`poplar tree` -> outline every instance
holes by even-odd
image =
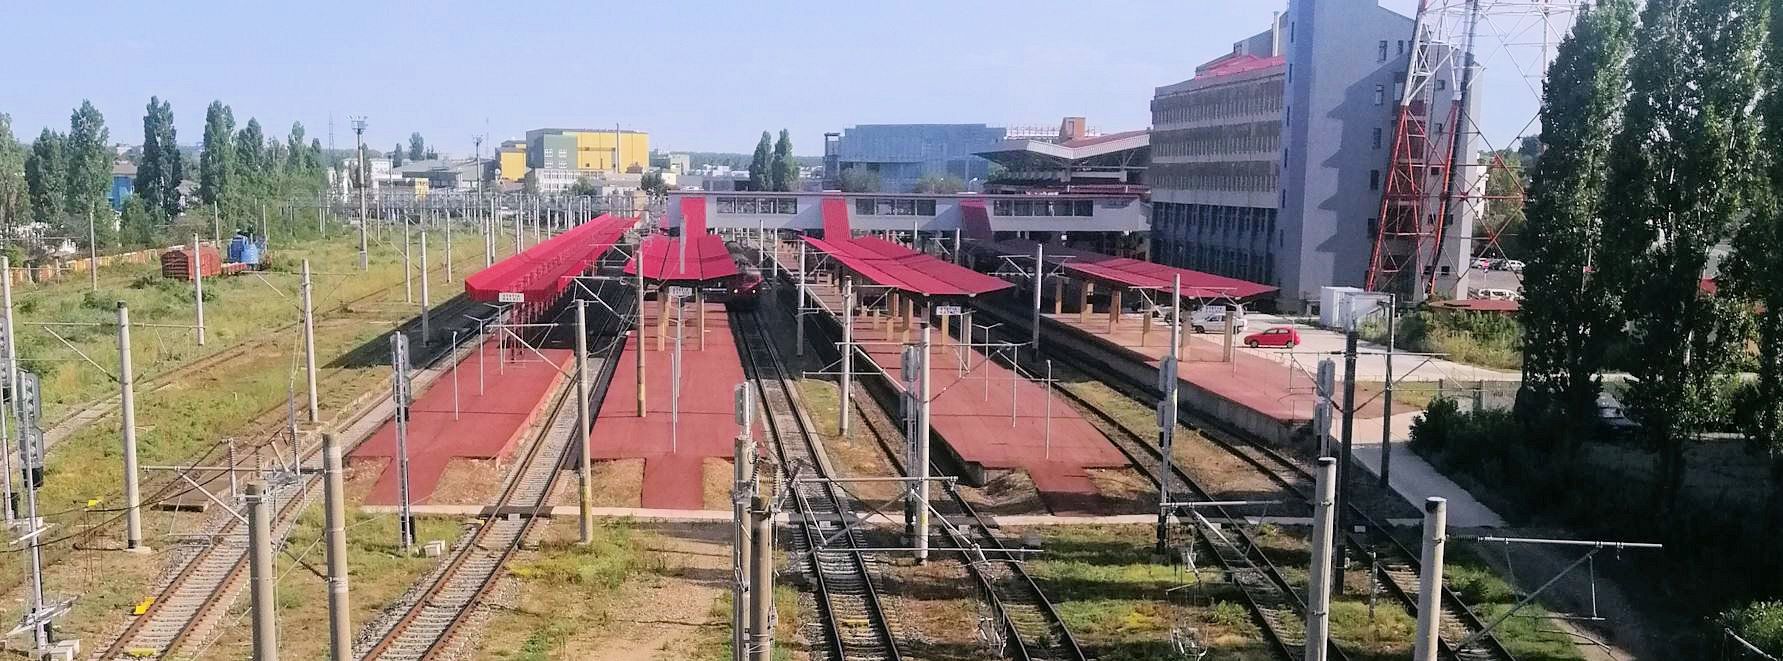
[[[408,160],[413,161],[423,160],[428,154],[423,136],[417,132],[412,132],[409,139],[408,156]]]
[[[1759,199],[1735,237],[1734,250],[1723,270],[1730,292],[1756,305],[1757,377],[1751,398],[1747,434],[1751,441],[1768,456],[1771,484],[1768,527],[1774,541],[1783,537],[1783,11],[1773,11],[1769,17],[1770,27],[1763,56],[1762,101],[1759,107],[1762,123],[1758,153],[1765,159],[1759,183]]]
[[[774,146],[770,173],[772,189],[776,191],[791,191],[793,186],[797,183],[797,165],[792,153],[792,148],[788,130],[782,129]]]
[[[267,160],[265,134],[256,118],[251,117],[240,131],[238,131],[234,140],[235,154],[235,165],[239,181],[237,197],[245,204],[248,200],[261,198],[270,194],[270,183],[266,166]]]
[[[199,196],[206,205],[221,205],[229,193],[235,177],[235,151],[232,144],[235,128],[231,109],[219,101],[214,101],[207,109],[200,164]]]
[[[114,158],[103,116],[90,102],[83,100],[81,106],[71,113],[69,134],[65,144],[66,156],[65,211],[75,219],[64,231],[85,237],[86,215],[91,214],[103,221],[95,232],[104,246],[115,233],[110,231],[109,205],[106,199],[111,180],[111,170]]]
[[[1728,235],[1732,220],[1741,209],[1756,142],[1751,110],[1756,90],[1756,62],[1767,0],[1648,0],[1636,38],[1629,76],[1632,90],[1620,130],[1612,144],[1604,219],[1604,255],[1596,261],[1605,300],[1625,313],[1632,358],[1629,408],[1658,454],[1655,502],[1665,508],[1675,503],[1682,485],[1684,444],[1715,420],[1720,378],[1732,355],[1737,307],[1701,290],[1709,250]]]
[[[170,103],[151,97],[143,120],[144,142],[135,187],[135,194],[144,200],[147,212],[166,218],[176,217],[180,210],[178,186],[183,176],[182,156],[178,148]]]
[[[772,138],[768,131],[763,131],[753,154],[749,171],[749,188],[753,191],[762,191],[769,190],[769,170],[771,166]]]
[[[391,164],[393,168],[402,166],[404,162],[404,152],[400,143],[398,143],[391,153]]]
[[[25,165],[25,176],[32,218],[36,222],[48,224],[59,222],[64,211],[65,161],[64,138],[60,135],[45,127],[33,144]]]
[[[18,141],[12,132],[10,115],[0,112],[0,226],[8,230],[7,236],[11,236],[10,231],[24,220],[28,203],[25,167],[27,150]]]
[[[1604,336],[1615,331],[1606,323],[1613,316],[1591,286],[1593,254],[1597,249],[1609,146],[1619,120],[1627,78],[1627,63],[1635,21],[1633,0],[1605,0],[1595,8],[1581,12],[1570,35],[1559,46],[1544,83],[1544,101],[1540,112],[1542,156],[1534,165],[1525,206],[1526,221],[1521,244],[1529,247],[1528,262],[1523,275],[1524,301],[1518,314],[1524,330],[1523,389],[1519,397],[1519,409],[1534,430],[1563,414],[1563,420],[1575,423],[1593,419],[1600,385],[1597,375],[1603,363]],[[1570,447],[1576,444],[1576,429],[1564,435]]]

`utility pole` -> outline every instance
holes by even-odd
[[[454,255],[452,237],[452,231],[453,221],[448,210],[444,221],[445,243],[445,281],[450,282],[454,280],[453,267]]]
[[[1440,618],[1441,614],[1440,602],[1446,537],[1446,498],[1431,497],[1426,500],[1423,531],[1421,567],[1415,636],[1413,642],[1413,661],[1436,661],[1438,655]]]
[[[752,540],[748,509],[755,492],[755,446],[752,435],[753,413],[751,383],[745,382],[738,385],[735,392],[735,413],[740,431],[734,440],[733,463],[734,469],[732,497],[733,505],[733,579],[732,630],[733,661],[742,661],[746,659],[749,625],[750,572],[753,567],[750,548]]]
[[[249,509],[251,601],[253,614],[252,641],[255,661],[278,661],[278,652],[276,625],[276,607],[274,595],[277,579],[274,569],[270,526],[272,496],[266,492],[263,482],[255,481],[247,486],[245,499]]]
[[[140,509],[135,421],[135,408],[129,315],[128,306],[120,300],[116,307],[118,330],[120,406],[121,428],[124,470],[124,493],[126,513],[126,550],[136,551],[142,549],[142,531]]]
[[[90,278],[92,291],[97,292],[99,287],[98,282],[98,258],[95,223],[93,211],[89,208],[88,212],[89,230],[89,251],[90,259],[89,264]]]
[[[366,128],[366,121],[364,116],[349,117],[356,141],[356,161],[360,174],[358,178],[359,194],[359,244],[358,263],[361,271],[367,271],[369,267],[369,259],[367,233],[368,217],[368,192],[371,185],[369,163],[363,142],[363,134]]]
[[[1315,484],[1313,531],[1311,542],[1312,553],[1307,600],[1306,638],[1304,652],[1306,661],[1326,661],[1328,648],[1330,605],[1332,590],[1332,561],[1331,548],[1334,537],[1332,509],[1334,505],[1336,460],[1330,457],[1321,457],[1318,462]]]
[[[916,473],[919,479],[915,486],[917,502],[916,529],[916,561],[924,564],[928,558],[930,530],[930,430],[932,397],[930,359],[932,328],[925,321],[921,342],[917,349],[918,372],[916,404],[916,423],[917,429],[915,455]]]
[[[1338,459],[1338,483],[1336,491],[1338,529],[1348,530],[1350,519],[1347,511],[1350,500],[1349,480],[1354,426],[1356,374],[1358,342],[1356,326],[1353,315],[1347,325],[1344,356],[1344,395],[1341,426],[1341,453]],[[1334,550],[1334,561],[1335,585],[1342,586],[1345,573],[1346,549],[1340,544]]]
[[[350,661],[352,654],[352,629],[350,623],[349,594],[349,574],[347,560],[345,501],[341,450],[334,433],[323,433],[323,443],[327,539],[326,556],[328,571],[330,630],[330,661]]]
[[[843,287],[843,299],[840,391],[838,403],[838,422],[839,436],[845,439],[848,435],[853,375],[853,351],[852,328],[855,304],[855,297],[851,278],[844,278]]]
[[[805,336],[804,318],[805,314],[807,288],[806,277],[806,260],[808,243],[801,241],[800,246],[796,306],[795,314],[796,320],[796,356],[802,358],[804,354]]]
[[[423,344],[428,346],[432,342],[430,309],[431,305],[428,266],[427,241],[427,234],[424,229],[420,234],[420,288],[421,292],[420,311]]]
[[[305,357],[305,368],[307,388],[308,421],[312,423],[319,422],[320,418],[317,377],[313,306],[313,288],[309,259],[302,260],[300,290],[303,318],[303,334]]]
[[[643,246],[641,241],[634,250],[634,261],[636,276],[636,320],[633,331],[636,337],[636,411],[639,418],[647,418],[646,401],[646,350],[645,331],[646,325],[644,319],[646,304],[645,298],[646,292],[644,277],[644,263],[642,258]]]
[[[774,514],[770,499],[758,492],[752,499],[753,528],[752,537],[752,575],[750,580],[751,624],[752,639],[749,646],[749,661],[772,661],[773,599],[773,520]]]
[[[410,223],[403,216],[403,255],[405,298],[405,302],[414,303],[413,288],[413,278],[414,272],[411,250],[412,239],[410,229]]]
[[[8,427],[9,414],[16,410],[19,397],[16,389],[19,383],[16,369],[15,350],[12,334],[11,270],[9,257],[0,256],[0,298],[3,298],[4,318],[0,323],[0,347],[4,352],[4,356],[0,356],[0,372],[9,400],[0,400],[0,426],[0,479],[0,484],[4,489],[4,519],[10,525],[16,520],[17,504],[11,471],[13,454],[10,431]],[[24,431],[22,427],[18,431],[22,438]]]
[[[1161,558],[1169,556],[1168,523],[1170,511],[1168,505],[1171,501],[1170,482],[1174,434],[1178,419],[1178,348],[1181,343],[1181,275],[1176,273],[1173,277],[1171,320],[1171,340],[1165,360],[1159,366],[1158,384],[1161,396],[1157,406],[1157,415],[1161,464],[1159,484],[1159,506],[1156,523],[1156,540],[1154,554]]]
[[[495,234],[497,228],[499,196],[491,196],[489,214],[482,224],[485,258],[485,268],[493,265],[494,260]]]
[[[406,554],[411,552],[414,539],[414,523],[410,500],[409,459],[407,448],[408,426],[410,415],[410,392],[409,373],[410,367],[407,337],[398,331],[391,335],[392,365],[394,370],[393,393],[394,414],[399,485],[399,540],[401,550]]]
[[[576,357],[576,368],[577,424],[579,455],[578,467],[579,489],[580,541],[584,546],[593,542],[591,450],[590,437],[590,411],[587,354],[586,300],[577,299],[575,307],[576,333],[575,341]]]
[[[197,345],[205,346],[206,337],[204,316],[202,247],[197,234],[193,232],[192,237],[193,257],[191,265],[194,285],[194,295],[196,318]]]

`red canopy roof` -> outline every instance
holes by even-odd
[[[572,228],[465,278],[465,291],[472,300],[490,302],[501,300],[504,293],[511,299],[518,294],[520,301],[509,300],[501,302],[539,302],[553,300],[569,286],[568,278],[580,273],[607,251],[629,229],[636,223],[637,218],[604,215]]]
[[[736,275],[738,270],[734,260],[722,238],[709,234],[696,235],[686,242],[683,254],[682,240],[658,234],[647,237],[643,242],[640,252],[644,278],[661,281],[707,281]],[[624,273],[631,275],[637,274],[638,259],[626,263]]]
[[[1167,291],[1172,289],[1174,276],[1181,275],[1183,296],[1194,298],[1222,298],[1245,299],[1278,291],[1276,287],[1208,273],[1126,258],[1120,258],[1057,245],[1046,245],[1044,255],[1048,262],[1059,264],[1061,268],[1084,277],[1127,287]],[[1008,240],[984,245],[1001,254],[1033,256],[1037,242],[1025,240]]]
[[[927,296],[972,296],[1001,290],[1014,286],[1006,281],[970,270],[877,238],[865,237],[854,239],[820,239],[804,237],[809,244],[840,262],[843,266],[877,284]]]

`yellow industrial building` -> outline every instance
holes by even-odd
[[[497,169],[501,180],[509,182],[518,182],[523,179],[528,169],[527,164],[527,143],[523,140],[509,140],[502,143],[497,152]]]
[[[525,143],[525,167],[533,169],[564,169],[619,172],[641,172],[648,167],[649,142],[647,133],[641,131],[545,128],[527,131]],[[510,171],[504,166],[504,177]]]

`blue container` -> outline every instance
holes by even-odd
[[[248,244],[247,238],[237,233],[232,239],[229,245],[227,253],[226,262],[233,263],[238,263],[243,261],[244,246]]]
[[[260,244],[252,240],[244,240],[239,260],[244,263],[257,267],[262,263],[263,248]]]

